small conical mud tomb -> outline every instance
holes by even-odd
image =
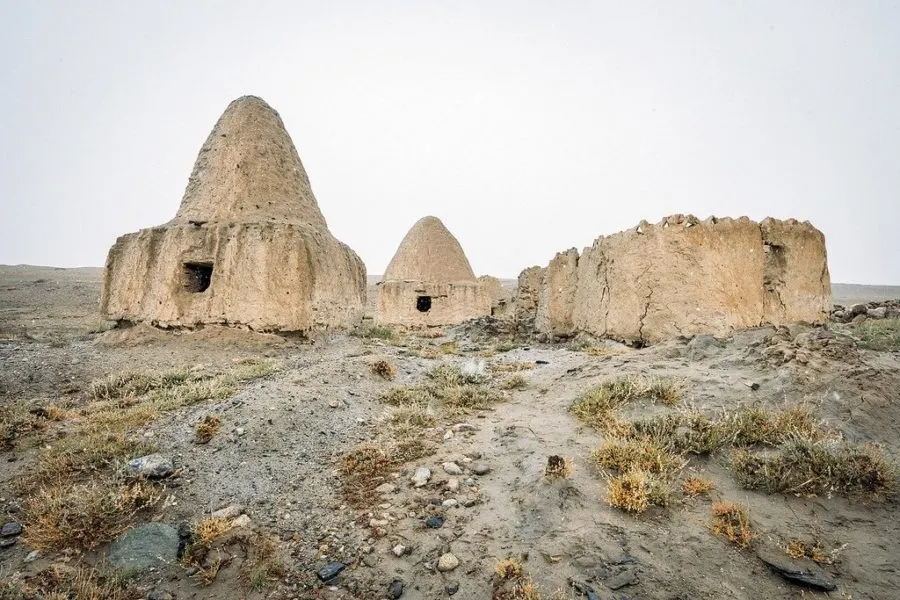
[[[176,216],[167,224],[120,236],[108,253],[100,306],[108,319],[148,323],[163,327],[193,327],[203,324],[239,325],[262,331],[300,331],[353,325],[361,316],[365,300],[366,273],[363,263],[353,251],[332,236],[311,189],[304,167],[278,113],[258,97],[246,96],[233,101],[220,118],[201,149]]]
[[[408,326],[436,326],[457,324],[473,318],[489,315],[491,311],[491,297],[475,276],[459,242],[437,217],[429,216],[419,220],[405,236],[378,285],[377,321],[381,323]]]

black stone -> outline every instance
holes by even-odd
[[[538,365],[545,365],[549,364],[549,361],[543,360],[535,360],[535,364]]]
[[[449,583],[446,587],[446,592],[447,590],[448,595],[452,596],[456,594],[458,592],[459,588],[459,582],[454,581],[454,582]]]
[[[318,579],[323,582],[327,582],[333,579],[346,568],[345,564],[338,562],[329,562],[317,572]]]
[[[435,529],[443,527],[444,519],[440,516],[434,515],[430,517],[425,521],[426,527]]]
[[[14,522],[9,522],[0,527],[0,536],[4,537],[19,536],[22,532],[22,527],[20,523]]]
[[[586,596],[590,600],[599,600],[599,597],[591,586],[586,583],[573,580],[570,579],[569,583],[576,595],[581,596]]]
[[[404,589],[404,584],[402,580],[398,579],[394,579],[391,583],[388,588],[388,597],[395,600],[401,597],[403,593]]]
[[[0,538],[0,549],[4,549],[13,546],[17,541],[17,537],[10,537],[8,538]]]
[[[811,572],[792,569],[769,558],[760,556],[760,559],[772,569],[776,573],[788,581],[792,583],[805,586],[824,591],[832,591],[837,588],[836,584]]]

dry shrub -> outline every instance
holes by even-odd
[[[210,441],[218,430],[222,422],[216,414],[207,414],[197,425],[195,431],[195,442],[199,444],[205,444]]]
[[[556,455],[551,455],[548,460],[544,470],[544,476],[551,480],[567,478],[571,476],[574,471],[574,466],[573,459],[569,457],[564,457]]]
[[[494,346],[494,350],[499,353],[503,353],[511,351],[520,347],[519,343],[509,341],[511,342],[500,342]]]
[[[605,357],[617,355],[624,353],[624,350],[620,348],[609,347],[605,346],[586,346],[581,350],[586,354],[597,357]]]
[[[777,493],[812,494],[827,495],[833,493],[864,496],[876,498],[896,490],[896,466],[887,461],[881,448],[873,445],[864,445],[793,440],[770,455],[755,454],[745,450],[738,450],[731,456],[731,466],[735,470],[738,481],[745,488]]]
[[[714,486],[711,480],[692,476],[685,479],[682,483],[682,492],[685,496],[692,497],[701,496],[699,495],[707,496]]]
[[[358,505],[370,500],[372,490],[387,480],[387,476],[394,468],[394,463],[383,448],[370,444],[366,444],[357,447],[347,453],[342,457],[339,469],[341,480],[342,493],[351,502]]]
[[[473,384],[455,386],[449,386],[436,391],[436,395],[441,399],[446,407],[457,409],[449,411],[454,414],[465,413],[471,410],[484,409],[503,400],[497,392],[486,386]]]
[[[395,438],[400,438],[415,437],[421,434],[422,430],[436,426],[436,420],[424,405],[407,405],[392,409],[388,416],[388,421],[391,426],[391,436]]]
[[[634,421],[628,424],[628,430],[621,436],[627,439],[638,440],[648,440],[659,446],[678,453],[687,453],[700,455],[711,454],[723,444],[721,426],[700,413],[691,413],[686,415],[665,415],[648,419]]]
[[[820,540],[816,540],[809,542],[800,539],[794,538],[789,540],[785,548],[785,553],[789,556],[796,559],[807,558],[817,563],[831,565],[835,563],[838,559],[840,554],[844,549],[846,545],[827,551],[824,545]]]
[[[490,368],[492,372],[497,373],[515,372],[534,369],[534,363],[528,362],[501,362],[497,363],[491,364]]]
[[[500,389],[507,390],[522,390],[528,388],[528,382],[522,375],[515,375],[504,380],[499,385]]]
[[[629,426],[614,413],[617,409],[633,401],[640,400],[648,400],[672,406],[678,401],[683,393],[682,384],[673,380],[663,379],[647,379],[632,375],[604,382],[592,388],[577,398],[570,409],[581,421],[602,432],[621,436],[627,434]]]
[[[387,341],[391,341],[398,337],[397,333],[393,328],[382,326],[374,325],[365,329],[355,331],[353,335],[368,339],[377,339]]]
[[[655,474],[670,474],[680,469],[685,465],[681,457],[647,439],[643,440],[613,441],[605,442],[600,448],[592,452],[591,460],[599,466],[621,473],[632,471],[643,471]]]
[[[154,445],[129,437],[122,433],[91,431],[86,433],[80,432],[66,438],[59,440],[38,456],[36,467],[29,481],[34,483],[68,481],[81,477],[110,472],[118,470],[127,459],[152,453],[156,449]]]
[[[388,360],[380,359],[372,363],[371,370],[373,374],[388,380],[392,380],[396,375],[396,369]]]
[[[871,319],[857,325],[853,328],[856,335],[859,339],[858,345],[862,348],[878,351],[891,351],[900,350],[900,318],[878,319],[877,320]]]
[[[617,476],[610,479],[606,500],[609,505],[633,513],[641,513],[645,511],[652,505],[664,507],[670,503],[670,492],[664,484],[649,474],[642,471],[632,471]]]
[[[401,387],[392,387],[380,396],[380,400],[386,404],[393,406],[414,406],[427,404],[428,400],[428,396],[427,392],[419,388]]]
[[[442,328],[427,328],[414,331],[413,334],[417,337],[425,339],[434,339],[446,336],[446,333]]]
[[[512,558],[509,558],[499,561],[495,568],[495,572],[498,577],[505,580],[520,578],[523,574],[523,568],[519,562]]]
[[[145,481],[126,483],[108,478],[92,478],[87,484],[53,484],[40,487],[28,497],[23,506],[23,520],[26,524],[24,537],[29,546],[41,550],[58,550],[68,548],[76,550],[92,549],[115,538],[126,530],[137,513],[154,505],[161,497],[161,488]]]
[[[420,459],[435,453],[435,448],[421,439],[416,437],[398,440],[392,443],[390,447],[390,455],[394,464],[398,467],[403,464],[411,461]]]
[[[4,402],[0,406],[0,450],[6,450],[11,449],[17,439],[28,433],[43,428],[45,421],[40,415],[31,411],[23,404],[19,402]]]
[[[211,544],[214,540],[232,529],[231,519],[208,517],[193,526],[192,530],[198,542],[207,545]]]
[[[724,417],[721,424],[722,436],[729,445],[736,446],[768,445],[776,446],[792,439],[818,440],[825,439],[829,433],[823,429],[820,423],[815,420],[808,406],[798,405],[778,411],[771,411],[757,407],[745,408]]]
[[[711,508],[712,519],[710,525],[711,530],[714,534],[722,536],[731,542],[745,548],[750,546],[755,535],[752,530],[749,515],[745,507],[739,504],[728,502],[715,502]]]
[[[241,567],[240,580],[244,586],[254,591],[259,591],[276,582],[287,573],[286,564],[278,554],[276,546],[269,537],[259,534],[254,534],[245,540],[249,556]]]
[[[27,583],[13,583],[7,587],[0,583],[0,599],[7,600],[137,600],[145,596],[113,570],[80,565],[72,566],[57,563],[35,574]],[[6,589],[13,589],[12,594],[7,594]]]

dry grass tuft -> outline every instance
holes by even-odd
[[[626,473],[630,471],[642,471],[654,474],[668,475],[682,468],[685,463],[681,457],[647,439],[642,440],[614,441],[605,442],[600,448],[592,452],[591,459],[596,465],[621,473]]]
[[[574,470],[574,463],[572,458],[555,455],[550,455],[544,470],[544,476],[551,480],[567,478],[573,474]]]
[[[523,575],[523,568],[519,562],[512,558],[508,558],[498,562],[495,568],[495,572],[498,577],[505,580],[516,579]]]
[[[528,388],[528,382],[522,375],[515,375],[504,380],[499,385],[500,389],[507,390],[522,390]]]
[[[799,405],[776,411],[771,411],[761,408],[745,408],[724,417],[720,426],[725,443],[736,447],[759,445],[777,446],[793,439],[810,440],[814,441],[824,439],[830,435],[814,418],[810,407]]]
[[[207,517],[193,526],[192,530],[198,542],[207,545],[211,544],[214,540],[232,529],[231,519]]]
[[[374,325],[365,329],[354,331],[354,335],[368,339],[377,339],[387,341],[391,341],[399,337],[396,331],[392,328],[383,326]]]
[[[59,550],[67,548],[77,550],[92,549],[103,543],[109,542],[126,530],[137,513],[156,504],[161,498],[160,487],[143,481],[127,483],[115,479],[96,477],[85,483],[59,483],[42,486],[29,496],[23,506],[23,520],[26,524],[24,536],[29,546],[41,550]]]
[[[396,467],[388,454],[382,447],[371,444],[365,444],[355,448],[344,455],[341,460],[339,471],[342,492],[349,502],[359,505],[364,504],[371,499],[371,493],[377,486],[385,482],[389,473]]]
[[[114,571],[85,566],[70,566],[59,563],[55,564],[39,572],[25,583],[12,578],[0,581],[0,599],[5,600],[137,600],[145,596]]]
[[[380,400],[386,404],[393,406],[414,406],[427,404],[429,398],[427,392],[419,388],[403,387],[393,387],[382,394]]]
[[[576,399],[570,409],[581,421],[602,432],[621,436],[627,434],[628,425],[614,414],[617,409],[633,401],[640,400],[649,400],[671,406],[677,403],[683,394],[683,385],[677,381],[665,379],[647,379],[637,376],[626,376],[613,380],[607,381],[589,390]]]
[[[632,471],[614,477],[610,480],[606,500],[609,505],[636,514],[644,512],[651,506],[668,506],[670,502],[670,492],[664,484],[649,474],[642,471]]]
[[[11,449],[17,439],[33,431],[42,429],[46,421],[38,414],[30,410],[20,402],[5,402],[0,405],[0,450]]]
[[[500,342],[494,346],[494,350],[498,353],[503,353],[511,351],[516,349],[520,347],[520,344],[513,342]]]
[[[208,414],[197,424],[195,432],[195,442],[199,444],[205,444],[210,441],[218,430],[221,424],[219,417],[213,414]]]
[[[840,553],[846,548],[846,544],[830,551],[826,550],[824,545],[820,540],[816,540],[809,542],[795,538],[791,538],[788,542],[785,548],[785,553],[792,558],[798,559],[807,558],[817,563],[831,565],[835,563],[839,558]]]
[[[766,456],[743,450],[736,451],[731,458],[731,466],[735,470],[738,481],[744,488],[777,493],[825,495],[836,493],[877,498],[896,490],[897,467],[887,461],[881,448],[873,445],[863,445],[793,440],[774,453]]]
[[[275,583],[287,573],[287,567],[283,559],[278,555],[277,548],[270,538],[256,533],[245,541],[250,551],[250,558],[242,565],[240,579],[244,585],[253,591],[259,591]]]
[[[388,420],[395,430],[393,435],[402,437],[404,433],[412,435],[417,435],[420,430],[436,426],[436,420],[424,405],[417,404],[415,405],[404,405],[391,410],[388,417]]]
[[[706,496],[714,487],[712,481],[708,479],[693,476],[685,479],[682,483],[682,493],[687,497]]]
[[[745,507],[739,504],[728,502],[716,502],[711,506],[712,519],[710,525],[711,530],[714,534],[722,536],[741,547],[746,549],[750,546],[755,535],[752,530],[749,515]]]
[[[900,350],[900,318],[889,318],[891,319],[868,320],[854,327],[854,332],[859,339],[858,345],[862,348],[878,351],[895,351]]]
[[[396,375],[396,369],[388,360],[380,359],[372,363],[371,370],[373,374],[388,380],[392,380]]]
[[[500,373],[515,372],[534,369],[534,363],[528,362],[500,362],[491,364],[490,368],[493,373]]]

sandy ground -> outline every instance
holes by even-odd
[[[526,345],[482,359],[479,353],[496,342],[476,327],[461,327],[433,343],[455,340],[462,352],[433,359],[416,356],[405,347],[337,333],[310,342],[211,327],[195,333],[165,333],[143,327],[105,332],[96,310],[100,270],[3,267],[0,271],[0,402],[81,406],[90,382],[110,373],[201,365],[206,369],[223,369],[244,357],[265,357],[278,364],[275,374],[246,384],[235,396],[171,412],[135,433],[151,438],[182,470],[167,486],[172,499],[148,518],[167,523],[194,522],[214,509],[237,503],[246,507],[254,529],[274,539],[288,566],[286,575],[262,590],[248,592],[236,582],[241,552],[210,586],[198,584],[180,564],[137,580],[143,590],[165,591],[177,598],[387,598],[392,580],[404,581],[403,599],[445,598],[456,587],[455,598],[491,598],[492,575],[497,561],[515,556],[547,599],[558,589],[564,598],[578,598],[569,581],[589,583],[598,599],[828,598],[881,599],[900,597],[900,523],[896,522],[897,497],[874,501],[823,496],[772,495],[745,490],[736,483],[722,456],[691,458],[682,472],[710,478],[716,486],[710,498],[681,499],[634,517],[604,503],[607,476],[587,460],[604,437],[578,422],[568,409],[578,395],[598,383],[627,374],[683,379],[686,392],[681,404],[710,414],[750,405],[774,409],[803,401],[849,441],[880,443],[891,460],[900,459],[900,355],[859,350],[839,330],[764,328],[737,333],[726,341],[700,337],[597,357],[556,345]],[[353,509],[340,494],[337,468],[344,453],[384,432],[386,409],[378,397],[392,386],[417,385],[439,363],[477,364],[527,363],[525,390],[503,392],[505,400],[489,409],[443,420],[421,435],[437,452],[395,471],[393,489],[372,497],[369,506]],[[834,565],[807,565],[833,580],[839,589],[826,595],[787,583],[759,561],[758,554],[780,551],[790,538],[819,539],[828,549],[841,549]],[[28,471],[38,453],[66,430],[63,422],[26,437],[0,456],[0,507],[20,504],[13,484]],[[719,498],[747,504],[758,536],[752,549],[740,549],[709,532],[709,503]],[[0,552],[0,577],[31,574],[70,557],[49,551],[26,563],[27,547],[21,543]],[[207,445],[194,444],[194,424],[211,411],[223,417],[222,431]],[[570,457],[575,467],[571,477],[549,482],[542,473],[550,454]],[[336,559],[349,567],[327,587],[315,583],[315,570]],[[450,493],[442,463],[453,460],[464,468],[459,491]],[[376,357],[395,364],[398,375],[391,383],[370,372]],[[439,556],[452,551],[461,564],[446,574],[434,569]],[[433,471],[428,485],[415,489],[408,480],[418,466]],[[659,414],[661,407],[637,403],[625,412],[632,417]],[[443,517],[442,528],[426,528],[425,519],[437,513]],[[848,300],[877,299],[854,287]],[[103,549],[75,560],[102,562]],[[399,558],[392,551],[399,543],[410,550]]]

